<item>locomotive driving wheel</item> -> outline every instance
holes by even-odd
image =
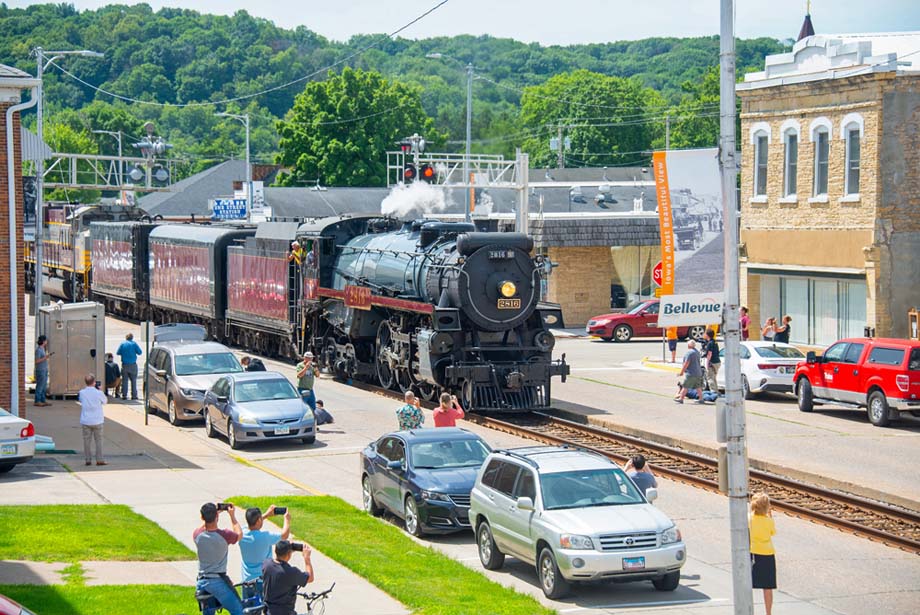
[[[393,389],[397,383],[398,370],[397,365],[398,356],[394,351],[392,347],[392,337],[389,322],[385,320],[379,325],[376,341],[376,368],[379,384],[386,389]]]

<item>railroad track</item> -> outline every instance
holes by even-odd
[[[482,426],[548,444],[574,446],[594,451],[620,463],[640,453],[646,457],[656,474],[711,491],[718,492],[718,464],[716,459],[641,438],[571,421],[540,412],[525,414],[496,416],[467,414],[466,419]],[[769,493],[772,506],[788,514],[920,555],[920,514],[888,504],[813,485],[752,468],[749,472],[749,492],[764,491]],[[402,399],[401,394],[372,385],[355,382],[356,387],[395,399]],[[424,404],[431,409],[434,404]]]

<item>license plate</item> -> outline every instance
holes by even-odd
[[[2,446],[0,449],[0,456],[13,456],[17,454],[18,449],[18,445],[14,444],[7,444]]]
[[[622,563],[624,570],[630,570],[645,569],[645,560],[644,555],[643,557],[627,558],[623,558]]]
[[[290,432],[290,428],[288,427],[277,427],[274,431],[275,435],[288,435]]]
[[[521,305],[521,299],[517,298],[518,299],[498,299],[497,306],[498,309],[520,309]]]

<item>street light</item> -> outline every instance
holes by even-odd
[[[252,188],[252,172],[250,162],[250,117],[248,113],[240,115],[224,112],[220,112],[215,116],[229,118],[238,120],[245,126],[246,136],[246,158],[247,180],[247,221],[251,221],[252,217],[252,205],[253,201]]]
[[[36,207],[35,268],[36,272],[34,286],[36,326],[36,336],[42,333],[41,328],[41,321],[38,316],[43,294],[43,251],[44,207],[43,188],[44,160],[40,155],[36,165]],[[43,127],[43,102],[44,98],[43,83],[43,72],[52,63],[66,56],[76,56],[100,58],[105,54],[88,50],[66,50],[48,51],[39,46],[33,50],[37,63],[37,75],[39,82],[39,91],[37,111],[37,131],[40,142],[44,142]]]
[[[467,81],[466,124],[466,149],[463,168],[464,170],[464,184],[471,183],[470,178],[471,138],[472,102],[472,86],[474,74],[474,68],[471,62],[466,64]],[[425,58],[434,59],[439,59],[446,58],[462,64],[463,63],[451,56],[439,52],[427,53]],[[466,209],[465,218],[468,223],[471,219],[472,202]],[[469,193],[473,194],[472,187]]]
[[[119,159],[118,170],[118,182],[119,186],[123,186],[124,169],[123,165],[124,163],[122,157],[122,131],[93,130],[92,134],[105,134],[116,138],[118,146],[118,155]]]

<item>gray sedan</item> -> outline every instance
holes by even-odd
[[[231,448],[237,449],[247,442],[299,439],[306,444],[314,444],[316,435],[314,415],[295,388],[282,374],[275,372],[244,372],[223,376],[206,392],[203,403],[207,435],[214,438],[219,433],[227,436]]]

